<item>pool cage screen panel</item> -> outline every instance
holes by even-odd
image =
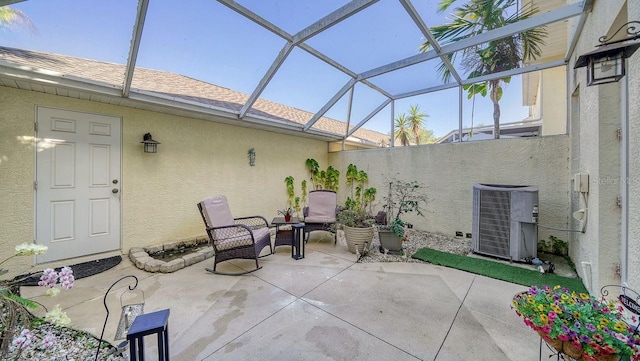
[[[533,216],[534,206],[538,206],[538,188],[533,186],[496,185],[487,184],[474,184],[473,189],[473,215],[472,248],[475,253],[516,261],[528,262],[533,258],[537,257],[537,224]]]

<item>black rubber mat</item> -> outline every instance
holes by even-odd
[[[122,257],[118,255],[112,257],[96,260],[75,264],[68,267],[72,267],[74,278],[76,280],[98,274],[114,267],[122,261]],[[37,286],[42,272],[36,272],[36,273],[21,275],[14,278],[14,280],[21,280],[18,286]],[[56,272],[60,272],[61,268],[55,268]]]

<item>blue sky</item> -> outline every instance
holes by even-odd
[[[157,0],[150,2],[138,59],[137,66],[174,72],[250,94],[285,44],[284,40],[214,1],[190,0],[179,1]],[[70,0],[30,0],[12,5],[28,15],[37,28],[36,34],[20,28],[0,32],[0,45],[95,59],[124,64],[127,58],[137,4],[135,0],[86,1]],[[307,41],[309,45],[357,73],[417,54],[422,35],[397,0],[383,0]],[[315,113],[348,81],[349,77],[296,47],[261,96],[268,99]],[[293,35],[346,3],[342,0],[302,1],[292,0],[272,1],[240,0],[239,3]],[[428,116],[426,126],[440,136],[458,126],[458,89],[451,90],[395,101],[395,114],[407,112],[410,105],[417,104]],[[392,94],[397,94],[440,84],[440,78],[434,69],[439,63],[435,60],[369,79]],[[528,117],[528,109],[522,106],[520,78],[516,77],[507,87],[502,102],[502,122],[518,121]],[[365,86],[357,85],[350,123],[355,125],[387,98]],[[430,27],[446,21],[445,15],[436,14],[437,1],[414,0],[413,4]],[[476,98],[474,123],[492,124],[492,104],[488,98]],[[391,114],[388,106],[364,126],[387,134],[390,130]],[[346,96],[326,114],[336,119],[346,120],[347,102]],[[471,122],[471,102],[463,106],[465,126]]]

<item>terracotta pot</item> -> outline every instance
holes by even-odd
[[[370,246],[373,238],[373,226],[365,228],[349,227],[343,225],[343,228],[348,249],[351,253],[356,253],[356,248],[359,253],[362,253],[366,245],[368,247]]]
[[[290,222],[291,218],[291,215],[284,215],[285,221],[286,222]]]

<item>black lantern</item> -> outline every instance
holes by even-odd
[[[597,45],[597,49],[591,52],[581,55],[577,60],[574,67],[575,69],[586,66],[587,68],[587,86],[616,82],[625,76],[625,59],[629,57],[640,47],[640,43],[635,42],[627,43],[627,41],[640,38],[640,30],[636,30],[636,24],[640,24],[637,20],[625,24],[610,37],[603,36],[598,41],[602,44]],[[627,27],[626,31],[629,36],[625,38],[613,41],[609,41],[625,27]]]
[[[150,133],[146,133],[143,137],[143,141],[140,143],[144,144],[144,152],[147,153],[156,153],[158,144],[162,144],[161,143],[157,141],[152,139],[152,137]]]

